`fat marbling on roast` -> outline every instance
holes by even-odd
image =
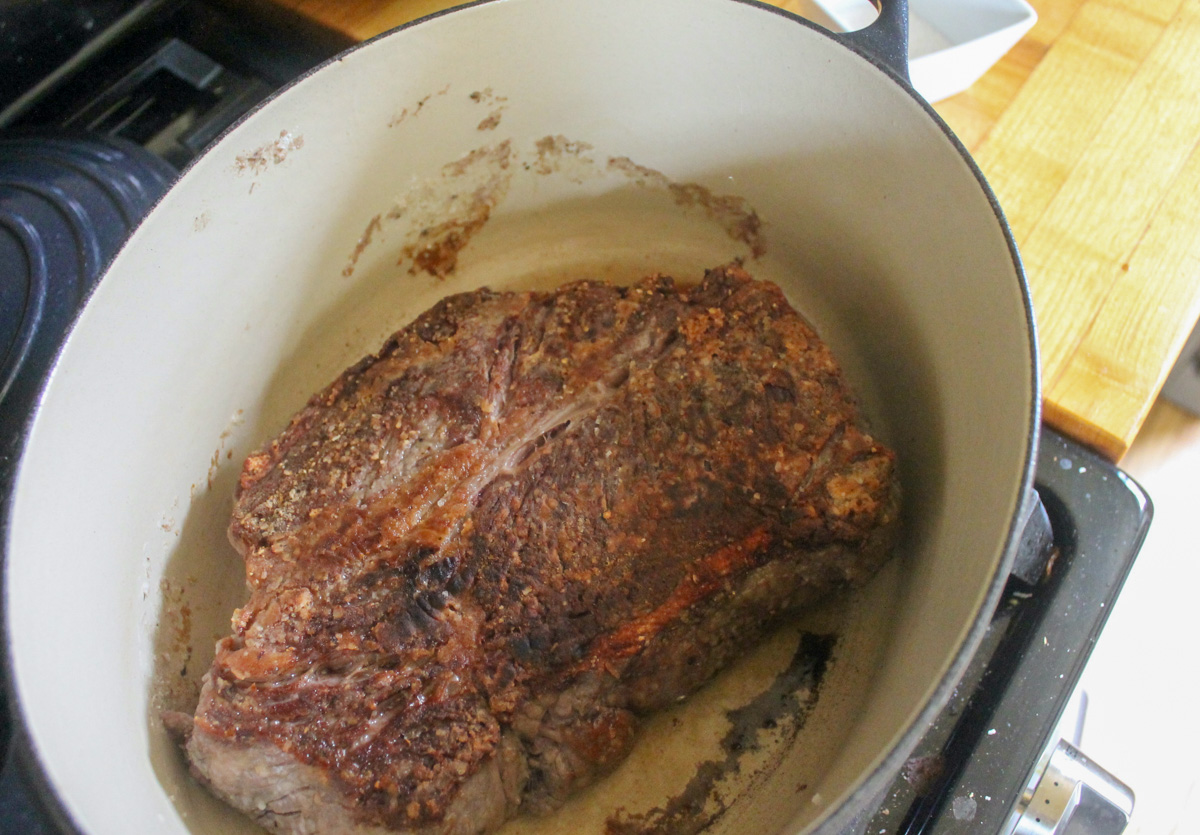
[[[245,560],[250,599],[233,617],[233,635],[222,640],[185,734],[192,770],[214,793],[274,831],[289,833],[476,833],[490,831],[518,812],[545,813],[616,766],[632,746],[640,718],[691,693],[788,613],[830,592],[865,582],[887,558],[897,512],[894,455],[861,428],[854,401],[832,354],[776,287],[728,265],[689,287],[656,275],[627,288],[585,280],[548,292],[470,292],[446,298],[314,396],[277,439],[245,460],[229,535]]]

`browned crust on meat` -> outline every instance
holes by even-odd
[[[519,807],[548,808],[622,758],[636,731],[635,715],[691,691],[781,613],[832,589],[862,582],[883,562],[896,514],[893,454],[861,430],[852,397],[829,350],[775,288],[732,266],[711,271],[699,286],[681,288],[659,275],[627,288],[582,281],[549,293],[473,293],[448,297],[317,394],[272,444],[246,459],[229,537],[245,558],[251,598],[233,617],[233,634],[221,642],[196,714],[191,746],[216,763],[213,751],[268,745],[325,780],[354,822],[408,831],[461,831],[438,823],[461,816],[455,801],[470,778],[504,760],[502,797],[483,803],[481,832]],[[689,665],[671,657],[672,644],[708,658]],[[193,761],[218,793],[233,797],[215,776]],[[736,597],[742,588],[757,588],[754,609]],[[704,648],[697,622],[723,642]],[[765,576],[786,581],[787,589],[762,585]]]

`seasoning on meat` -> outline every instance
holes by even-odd
[[[311,399],[279,437],[245,461],[229,534],[245,560],[250,599],[233,616],[233,633],[221,641],[186,736],[191,769],[213,792],[276,833],[482,833],[520,812],[545,813],[613,768],[631,748],[641,717],[693,691],[790,613],[833,591],[865,582],[888,557],[898,506],[893,454],[861,429],[853,398],[831,353],[776,287],[731,266],[710,270],[699,285],[683,287],[660,275],[625,288],[584,280],[551,292],[499,293],[485,290],[447,297]]]

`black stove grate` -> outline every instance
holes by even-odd
[[[1035,482],[1053,528],[1054,552],[1046,574],[1034,587],[1011,578],[981,645],[947,706],[935,720],[898,778],[879,800],[877,810],[858,823],[853,835],[899,835],[1006,832],[1011,827],[1009,817],[1043,751],[1058,740],[1053,735],[1147,532],[1153,507],[1140,486],[1108,461],[1051,430],[1043,430]]]

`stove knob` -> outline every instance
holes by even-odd
[[[1119,835],[1125,830],[1133,810],[1134,798],[1132,790],[1089,759],[1065,740],[1059,740],[1039,770],[1035,769],[1028,788],[1019,801],[1013,813],[1015,827],[1008,830],[1014,835]]]

